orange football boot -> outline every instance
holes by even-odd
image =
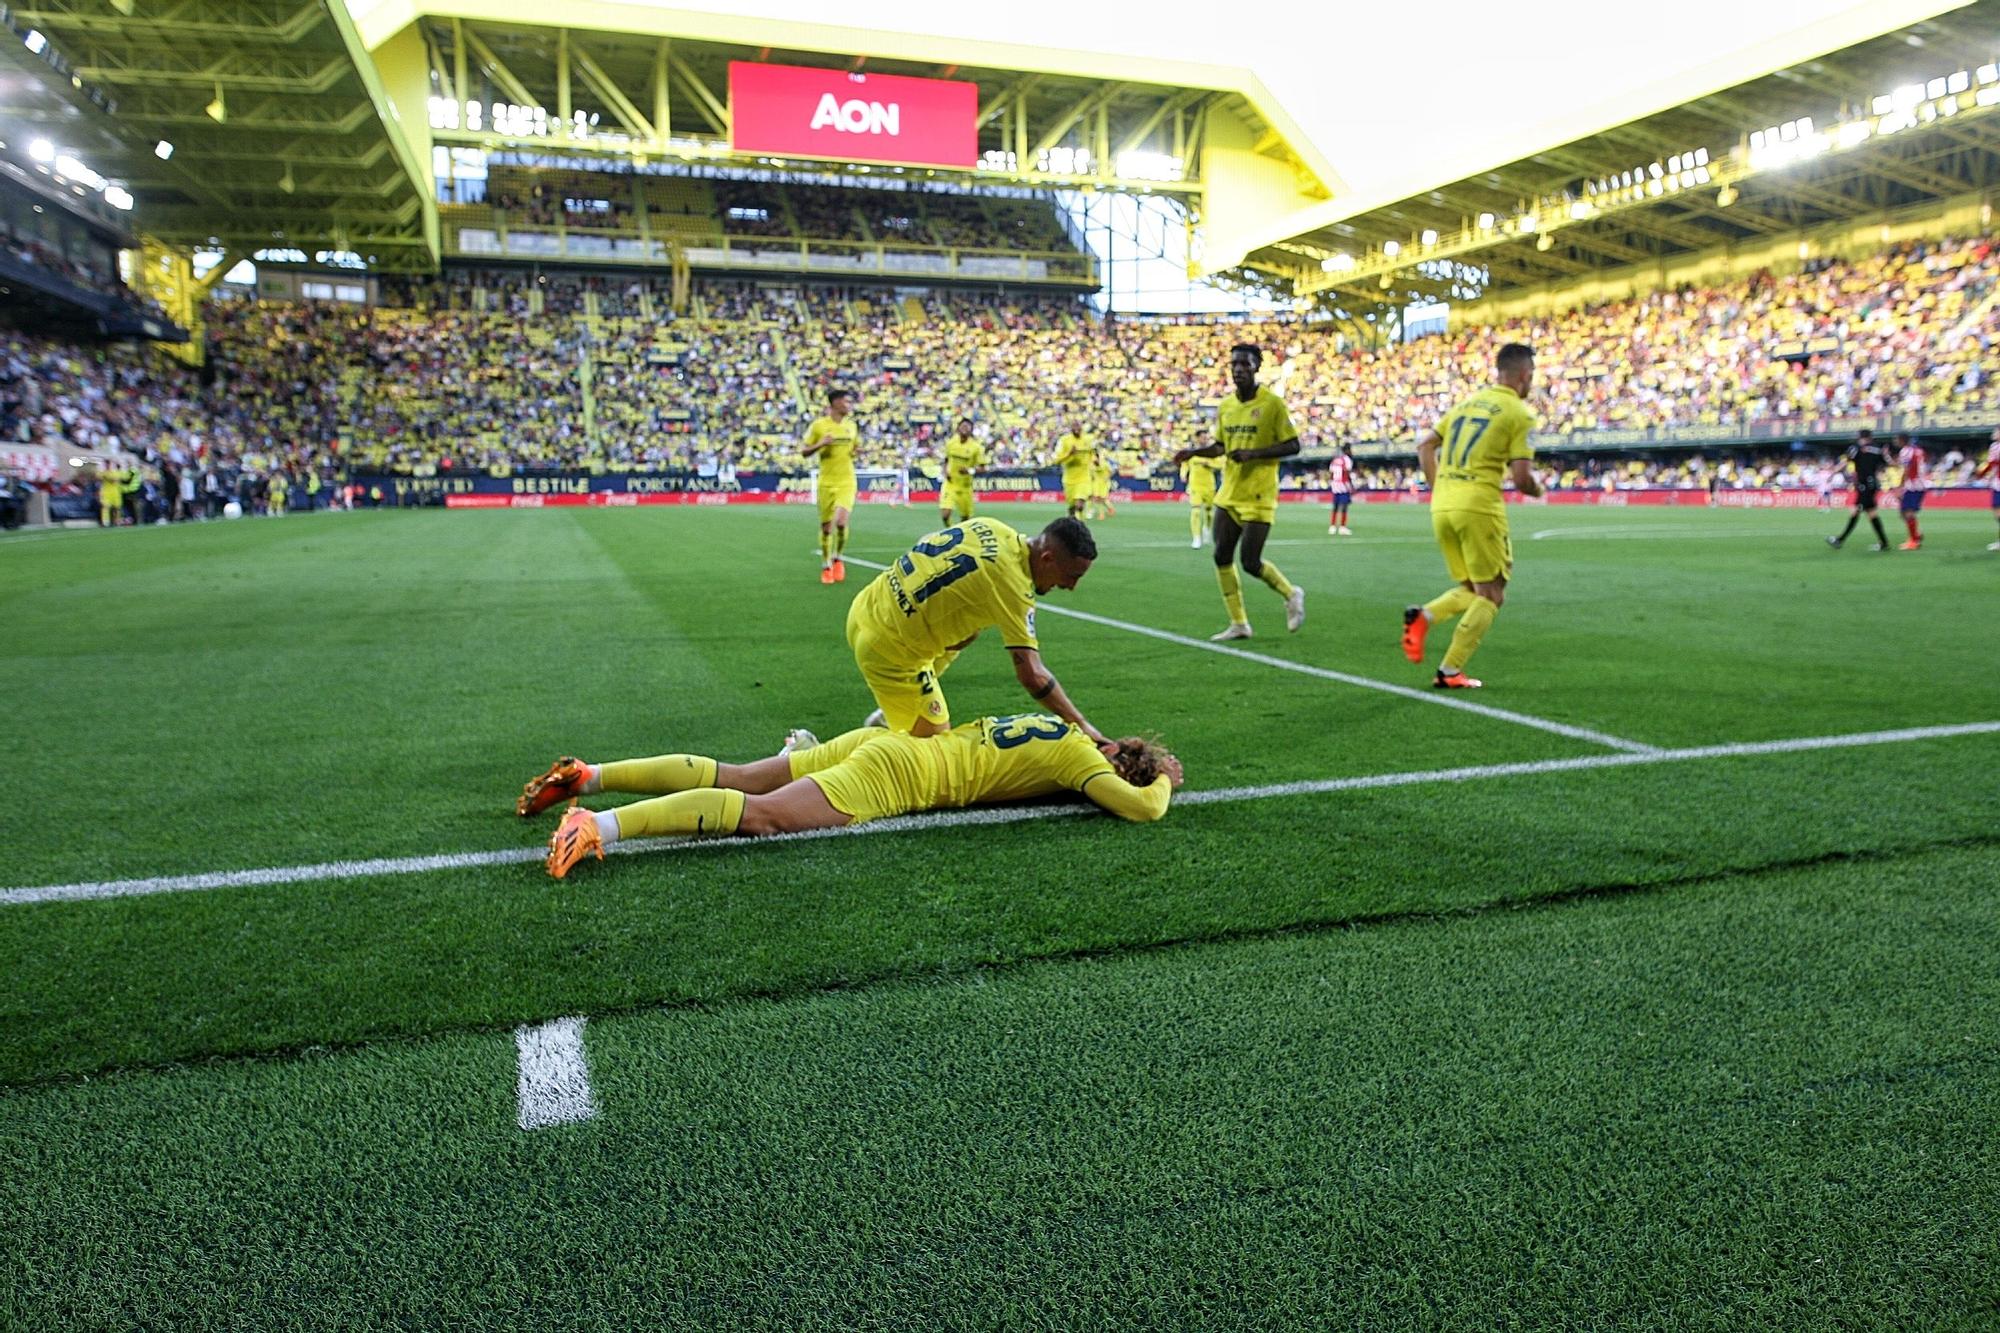
[[[604,857],[602,838],[598,831],[593,812],[573,805],[565,814],[549,841],[550,850],[546,862],[548,874],[560,880],[585,856],[594,855],[601,861]]]
[[[836,558],[833,565],[833,582],[838,583],[844,582],[846,577],[844,559]]]
[[[1448,673],[1439,668],[1433,682],[1434,688],[1447,690],[1483,688],[1483,682],[1467,675],[1461,671]]]
[[[567,756],[558,759],[546,772],[526,783],[516,806],[516,814],[526,819],[559,802],[580,796],[589,774],[587,765],[575,757]]]
[[[1407,606],[1404,613],[1404,626],[1401,643],[1406,658],[1413,663],[1421,663],[1424,655],[1424,644],[1430,623],[1421,606]]]

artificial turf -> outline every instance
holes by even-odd
[[[671,1324],[1007,1323],[1127,1323],[1466,1322],[1817,1323],[1847,1303],[1854,1324],[1970,1320],[1992,1285],[1867,1247],[1893,1241],[1978,1258],[1976,1154],[1940,1166],[1942,1124],[1992,1113],[1995,1023],[1928,944],[1885,967],[1886,939],[1824,938],[1799,922],[1825,893],[1831,922],[1881,919],[1991,945],[2000,857],[1989,823],[1998,737],[1986,736],[1188,806],[1143,829],[1090,817],[621,857],[554,885],[531,864],[0,909],[0,1119],[11,1124],[5,1194],[29,1205],[0,1294],[0,1322],[171,1322],[176,1282],[195,1323],[441,1320],[566,1299],[616,1327],[651,1309]],[[852,591],[817,583],[807,510],[747,508],[336,515],[0,540],[0,688],[21,720],[0,792],[10,886],[531,846],[547,829],[510,815],[517,786],[556,754],[768,753],[789,725],[839,731],[869,707],[839,628]],[[2000,719],[1985,618],[1967,613],[1996,577],[1985,514],[1937,513],[1923,553],[1828,552],[1820,514],[1546,509],[1516,511],[1516,585],[1478,660],[1483,703],[1660,747]],[[1102,728],[1162,733],[1199,789],[1606,753],[1601,745],[1043,613],[1046,658]],[[1746,1111],[1676,1122],[1664,1106],[1630,1105],[1572,1149],[1564,1086],[1601,1101],[1625,1083],[1711,1093],[1712,1044],[1765,951],[1796,972],[1820,949],[1870,1032],[1922,1046],[1911,995],[1949,998],[1966,1055],[1925,1117],[1873,1074],[1860,1041],[1824,1051],[1848,1140],[1785,1132],[1770,1163],[1752,1155]],[[1307,629],[1287,637],[1275,597],[1249,588],[1258,652],[1404,685],[1427,679],[1394,651],[1399,608],[1444,586],[1418,507],[1364,506],[1352,540],[1326,540],[1320,510],[1285,510],[1269,555],[1310,592]],[[1232,1098],[1224,1120],[1269,1128],[1240,1185],[1171,1185],[1196,1154],[1090,1132],[1082,1109],[1157,1127],[1179,1103],[1093,1005],[1186,995],[1190,974],[1227,978],[1190,1031]],[[635,1100],[616,1082],[646,1060],[610,1059],[601,1122],[525,1136],[490,1109],[512,1101],[510,1026],[590,1013],[593,1066],[620,1041],[741,1053],[740,1068]],[[1064,606],[1201,638],[1221,623],[1210,561],[1187,547],[1183,509],[1134,505],[1097,529],[1104,555]],[[1484,908],[1599,898],[1521,919],[1586,922],[1630,968],[1593,975],[1611,1011],[1663,1013],[1683,1045],[1635,1048],[1584,1029],[1573,1056],[1533,996],[1579,988]],[[1316,1067],[1268,1061],[1276,1029],[1237,1051],[1219,1033],[1295,1019],[1305,959],[1368,977],[1380,1039]],[[680,1179],[729,1195],[768,1158],[811,1155],[785,1069],[814,1026],[814,1076],[849,1099],[837,1138],[863,1180],[827,1190],[802,1166],[765,1205],[690,1203]],[[1511,1000],[1481,1008],[1467,1045],[1555,1062],[1521,1086],[1439,1053],[1436,1102],[1390,1042],[1396,1013],[1441,1012],[1490,969]],[[1068,1053],[964,1092],[926,1075],[925,1050],[957,1069],[989,989]],[[1324,1170],[1293,1192],[1286,1175],[1332,1132],[1307,1112],[1300,1080],[1403,1145],[1389,1182]],[[628,1189],[672,1218],[614,1206],[573,1240],[607,1255],[594,1277],[521,1258],[503,1281],[470,1237],[520,1238]],[[957,718],[1028,708],[999,650],[977,645],[944,679]],[[306,1181],[426,1155],[389,1207],[338,1198],[321,1214],[286,1208]],[[1060,1104],[1066,1081],[1094,1091],[1036,1141],[1058,1170],[1036,1182],[995,1107]],[[1821,1050],[1823,1005],[1801,981],[1760,1012],[1770,1050]],[[934,522],[931,512],[864,508],[852,550],[885,559]],[[1472,1112],[1468,1138],[1426,1173],[1405,1168],[1444,1104]],[[138,1233],[162,1217],[214,1267],[210,1280]],[[129,1168],[80,1179],[95,1144],[124,1135]],[[1826,1181],[1910,1212],[1850,1217]],[[914,1133],[937,1149],[885,1175],[886,1145]],[[1668,1002],[1638,959],[1690,970]],[[77,1259],[55,1237],[84,1221],[104,1238]],[[1050,512],[1001,505],[1000,518],[1033,527]],[[431,1219],[461,1238],[398,1240]],[[178,1161],[191,1168],[178,1188],[145,1175]],[[667,1085],[692,1055],[650,1064]],[[1096,1201],[1072,1218],[1054,1188]],[[223,1110],[157,1110],[209,1095]]]

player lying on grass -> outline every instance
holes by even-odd
[[[607,791],[654,794],[654,798],[603,811],[570,808],[549,841],[548,873],[560,879],[580,860],[623,838],[674,835],[761,836],[843,826],[910,812],[1008,802],[1077,791],[1119,818],[1144,822],[1161,818],[1183,777],[1180,762],[1162,746],[1133,736],[1099,746],[1073,725],[1051,714],[978,719],[930,739],[869,727],[743,765],[724,764],[703,756],[679,754],[596,764],[565,756],[525,786],[516,813],[526,818],[564,800]]]

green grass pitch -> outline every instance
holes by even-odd
[[[1236,799],[1186,803],[1146,828],[1089,815],[615,856],[554,884],[530,861],[0,907],[0,1327],[656,1326],[698,1328],[1991,1327],[2000,1316],[1999,735],[1988,732]],[[744,508],[336,515],[0,539],[0,693],[12,715],[0,789],[6,889],[535,847],[553,822],[512,817],[518,785],[559,753],[766,755],[792,725],[836,733],[870,707],[841,636],[850,583],[819,585],[809,509]],[[2000,568],[1986,512],[1928,513],[1922,553],[1826,549],[1836,517],[1807,511],[1516,509],[1517,580],[1474,665],[1495,718],[1044,611],[1045,657],[1107,732],[1158,732],[1185,759],[1189,793],[1620,754],[1538,720],[1667,750],[2000,721],[1991,609]],[[1327,539],[1323,508],[1284,509],[1267,555],[1309,591],[1307,627],[1287,636],[1278,599],[1251,583],[1255,653],[1405,687],[1428,683],[1396,650],[1400,608],[1445,586],[1422,508],[1359,506],[1353,539]],[[1102,558],[1062,607],[1203,640],[1223,623],[1209,556],[1189,549],[1184,507],[1130,504],[1096,528]],[[520,1129],[516,1028],[582,1014],[594,1119]],[[1030,709],[999,649],[981,642],[943,678],[957,719]],[[934,510],[865,507],[850,553],[885,561],[936,523]],[[1050,508],[994,507],[1025,528]]]

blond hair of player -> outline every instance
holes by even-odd
[[[1262,361],[1262,349],[1250,343],[1231,347],[1230,370],[1234,392],[1219,404],[1214,439],[1208,444],[1180,449],[1173,457],[1178,465],[1196,457],[1221,458],[1223,465],[1222,485],[1215,499],[1214,556],[1218,583],[1230,621],[1224,630],[1210,637],[1214,641],[1249,639],[1253,633],[1243,602],[1241,581],[1234,565],[1240,540],[1242,571],[1262,580],[1285,600],[1288,631],[1296,632],[1305,622],[1305,594],[1261,554],[1274,520],[1280,479],[1278,460],[1300,453],[1298,433],[1281,398],[1256,382]]]
[[[818,744],[807,732],[793,735],[807,744],[749,764],[729,765],[704,756],[678,754],[596,764],[565,756],[525,786],[516,811],[525,818],[559,802],[601,792],[644,793],[655,797],[601,812],[575,806],[567,811],[550,840],[547,871],[560,879],[578,862],[625,838],[671,835],[764,836],[838,827],[918,811],[1011,802],[1075,791],[1119,818],[1145,823],[1161,818],[1184,777],[1178,759],[1155,743],[1132,736],[1100,747],[1070,723],[1050,714],[979,719],[929,740],[866,727]]]
[[[1191,455],[1180,463],[1180,475],[1185,485],[1185,492],[1190,508],[1191,550],[1202,547],[1205,533],[1213,526],[1214,502],[1223,465],[1217,459],[1201,455]]]
[[[996,519],[977,517],[925,536],[854,597],[845,628],[858,667],[890,729],[928,737],[949,729],[951,714],[938,678],[983,629],[996,628],[1012,660],[1017,679],[1036,704],[1063,717],[1100,744],[1105,738],[1084,718],[1042,662],[1035,627],[1035,598],[1056,588],[1073,589],[1089,569],[1098,551],[1087,526],[1073,518],[1059,518],[1030,540]]]
[[[1537,497],[1545,493],[1533,470],[1529,434],[1534,420],[1524,403],[1533,385],[1535,362],[1531,347],[1510,342],[1497,353],[1494,383],[1455,406],[1418,444],[1418,456],[1432,493],[1431,510],[1434,534],[1456,586],[1426,604],[1405,608],[1403,649],[1410,662],[1422,663],[1426,633],[1432,624],[1459,617],[1459,624],[1432,684],[1439,689],[1480,688],[1483,683],[1463,671],[1502,606],[1513,562],[1502,483],[1505,475],[1522,495]]]
[[[1080,421],[1073,420],[1069,431],[1058,438],[1054,459],[1061,469],[1065,503],[1072,518],[1082,518],[1090,499],[1095,459],[1098,446],[1095,438],[1086,434]]]
[[[960,418],[956,424],[954,435],[944,448],[945,473],[940,489],[941,526],[949,526],[956,516],[971,519],[974,515],[974,478],[977,469],[986,465],[989,460],[984,447],[973,437],[973,421],[969,418]]]
[[[816,496],[820,529],[821,581],[824,585],[844,581],[846,574],[843,557],[848,534],[849,519],[856,500],[858,487],[853,456],[858,446],[858,424],[852,419],[848,391],[834,388],[828,392],[828,412],[810,423],[800,450],[808,458],[816,458],[817,474]]]

